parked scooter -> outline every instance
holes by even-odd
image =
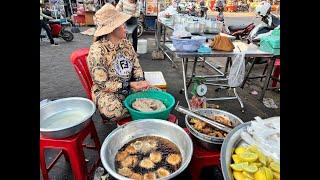
[[[233,25],[229,26],[228,25],[228,29],[230,33],[230,35],[235,36],[237,40],[240,40],[247,39],[247,38],[250,33],[255,27],[254,23],[250,23],[249,25],[231,26]]]
[[[256,14],[260,16],[257,17],[262,17],[262,23],[256,26],[252,23],[245,25],[234,26],[232,25],[228,27],[229,32],[230,30],[230,35],[235,36],[237,40],[242,40],[247,39],[248,44],[249,43],[253,42],[254,43],[258,43],[260,39],[260,37],[265,35],[267,34],[264,34],[269,32],[279,25],[280,25],[280,19],[274,15],[270,13],[271,9],[271,5],[268,3],[264,1],[262,1],[256,8]]]
[[[54,20],[49,20],[48,23],[51,30],[51,34],[53,38],[61,38],[68,42],[72,41],[74,37],[72,32],[69,31],[65,29],[65,26],[63,22],[62,24],[63,19],[56,19]]]
[[[268,33],[275,28],[280,25],[280,18],[272,14],[271,13],[271,6],[268,2],[264,1],[262,1],[256,8],[255,10],[256,14],[262,17],[261,21],[263,21],[253,29],[252,30],[249,34],[247,39],[248,41],[248,43],[259,43],[260,39],[262,36],[266,36],[267,34]]]

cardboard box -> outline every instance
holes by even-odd
[[[145,80],[149,82],[151,85],[166,91],[167,89],[167,84],[161,71],[150,71],[148,72],[144,72]]]

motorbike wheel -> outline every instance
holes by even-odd
[[[144,28],[141,22],[138,22],[137,31],[137,36],[138,38],[142,36],[144,29]]]
[[[61,32],[61,36],[64,40],[68,42],[72,41],[74,37],[72,33],[70,31],[66,30],[65,30]]]

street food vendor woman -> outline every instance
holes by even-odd
[[[109,121],[116,121],[128,116],[128,112],[122,103],[125,98],[129,93],[130,90],[137,91],[149,88],[148,84],[144,79],[143,72],[133,46],[126,38],[126,28],[124,23],[130,18],[130,15],[117,11],[113,5],[108,3],[96,12],[95,17],[96,30],[94,34],[94,41],[90,48],[90,49],[87,59],[87,63],[93,80],[92,95],[93,100],[101,114],[102,118]]]

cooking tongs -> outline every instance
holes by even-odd
[[[208,119],[208,118],[201,115],[197,113],[191,111],[181,106],[180,106],[177,104],[175,108],[176,111],[177,109],[177,111],[190,116],[198,119],[209,124],[218,129],[228,133],[232,130],[233,127],[227,126],[223,124],[213,120]]]

